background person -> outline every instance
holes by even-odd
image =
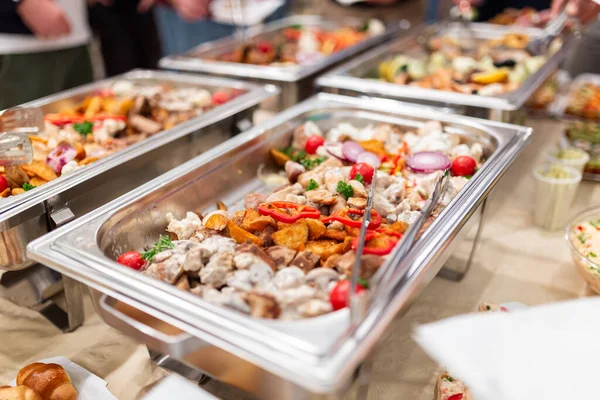
[[[92,81],[92,68],[87,46],[91,38],[91,33],[87,19],[87,4],[85,0],[0,0],[0,110]]]

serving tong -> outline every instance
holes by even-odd
[[[44,115],[40,108],[34,107],[14,107],[6,110],[0,113],[0,166],[6,166],[26,164],[32,161],[33,157],[33,151],[31,141],[27,135],[38,133],[44,129]]]
[[[557,17],[549,22],[544,29],[544,35],[531,41],[527,44],[526,51],[533,56],[535,56],[547,54],[550,44],[556,37],[560,35],[570,18],[567,13],[565,8],[559,13]]]
[[[243,0],[230,0],[231,4],[232,18],[237,27],[236,31],[234,36],[237,40],[242,48],[248,43],[248,28],[246,24],[246,19],[244,13],[244,6],[242,3]]]
[[[383,292],[386,287],[385,283],[391,281],[391,278],[395,272],[395,266],[399,265],[414,243],[424,225],[439,205],[442,199],[448,183],[449,170],[447,168],[436,182],[432,194],[426,203],[417,219],[403,235],[398,249],[394,250],[391,261],[388,269],[380,269],[374,276],[370,284],[370,294],[368,297],[363,294],[356,293],[356,289],[364,250],[366,236],[371,219],[371,214],[376,184],[377,169],[375,171],[369,192],[366,206],[360,231],[358,245],[355,251],[356,257],[352,272],[349,299],[348,303],[350,308],[351,325],[354,327],[358,326],[365,316],[367,311],[369,298],[372,300],[378,297],[378,294]]]

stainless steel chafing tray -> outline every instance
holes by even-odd
[[[253,109],[266,99],[275,96],[279,90],[272,86],[264,86],[220,78],[167,72],[137,70],[120,76],[80,87],[25,104],[25,106],[38,106],[46,113],[58,112],[62,107],[75,105],[86,97],[118,80],[124,80],[150,84],[163,82],[178,86],[202,87],[210,90],[237,89],[242,93],[227,103],[192,119],[155,135],[76,171],[23,194],[0,200],[0,270],[19,270],[31,264],[25,255],[25,247],[28,242],[44,234],[54,227],[94,209],[145,182],[196,156],[239,132],[236,125],[244,120],[251,121]]]
[[[327,94],[320,94],[290,109],[83,217],[31,243],[27,253],[34,259],[91,287],[98,310],[107,323],[143,341],[157,350],[173,355],[183,362],[198,367],[216,378],[238,386],[265,399],[308,398],[309,392],[320,398],[335,398],[347,388],[357,367],[366,357],[394,316],[405,310],[437,273],[466,232],[468,222],[528,141],[531,129],[436,112],[377,99],[368,100]],[[267,162],[270,148],[288,144],[293,130],[308,119],[314,120],[324,130],[345,121],[362,127],[370,123],[386,122],[415,129],[431,119],[441,121],[449,132],[465,135],[469,140],[482,142],[488,158],[482,167],[425,232],[403,260],[396,260],[393,253],[382,268],[394,268],[390,281],[374,300],[363,321],[354,329],[350,329],[347,309],[319,317],[295,322],[255,319],[232,310],[211,305],[195,295],[122,266],[114,261],[121,252],[151,244],[166,227],[166,212],[182,217],[189,210],[204,211],[214,209],[216,200],[222,200],[234,210],[248,192],[268,189],[256,176],[258,165]],[[132,306],[145,314],[144,319],[115,308],[115,299]],[[165,323],[181,330],[168,336],[163,328]]]
[[[310,96],[313,92],[313,82],[316,76],[342,61],[354,56],[396,35],[410,26],[407,20],[387,24],[385,33],[371,37],[353,46],[330,55],[317,62],[308,65],[284,66],[262,66],[238,63],[215,61],[208,58],[231,51],[238,45],[238,41],[232,36],[203,44],[182,55],[170,56],[160,59],[160,68],[206,73],[214,75],[235,77],[247,80],[276,84],[282,88],[280,109],[285,109]],[[334,20],[329,20],[319,16],[295,15],[258,27],[247,29],[247,40],[252,41],[269,38],[287,27],[296,25],[320,27],[330,29],[334,29],[344,26],[360,27],[364,23],[364,19],[356,18],[342,18]]]
[[[564,37],[562,46],[558,52],[551,56],[546,64],[524,82],[518,90],[499,96],[483,96],[402,85],[365,78],[373,73],[381,62],[396,54],[419,54],[423,46],[424,38],[442,34],[459,35],[462,24],[443,24],[423,25],[416,27],[405,37],[380,46],[318,78],[316,84],[324,90],[333,93],[349,95],[362,95],[409,101],[441,107],[450,107],[460,114],[506,121],[508,117],[508,112],[520,109],[543,82],[553,73],[572,47],[574,39],[570,37]],[[481,23],[472,23],[469,28],[477,40],[486,40],[500,38],[509,33],[518,33],[527,34],[531,38],[536,38],[545,34],[541,29],[512,26],[508,27]]]

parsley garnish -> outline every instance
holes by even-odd
[[[150,263],[157,254],[163,251],[170,249],[174,247],[174,245],[168,235],[161,235],[159,239],[152,247],[149,251],[142,253],[142,258],[146,261]]]
[[[319,165],[327,159],[327,157],[323,156],[319,156],[321,157],[313,158],[305,158],[301,160],[300,159],[300,164],[302,164],[307,170],[311,170],[315,168],[315,167]]]
[[[299,30],[302,29],[302,25],[300,24],[296,24],[289,26],[293,29]]]
[[[313,179],[310,179],[309,183],[306,189],[306,191],[314,190],[315,189],[319,187],[318,183]]]
[[[578,236],[577,237],[581,244],[585,244],[585,238],[583,233]]]
[[[358,277],[357,283],[364,287],[366,289],[370,288],[369,287],[369,282],[366,280],[360,277]]]
[[[593,227],[597,229],[600,228],[600,219],[596,221],[591,221],[589,222]]]
[[[88,135],[88,134],[92,133],[93,126],[93,122],[85,121],[81,123],[74,123],[73,127],[78,133],[84,136]]]
[[[354,192],[353,188],[347,183],[343,181],[339,181],[336,188],[336,191],[344,196],[346,200],[353,196]]]
[[[30,183],[26,182],[25,182],[22,187],[25,191],[28,191],[37,187],[38,186],[31,185]]]
[[[468,175],[464,176],[467,180],[470,180],[472,177],[472,175]]]
[[[489,305],[486,305],[486,310],[489,310],[487,311],[491,310],[491,307]]]
[[[364,177],[359,173],[357,173],[354,179],[355,180],[363,184],[364,184]]]
[[[597,256],[594,252],[590,252],[587,254],[591,257],[596,258]]]
[[[446,381],[450,382],[454,382],[454,379],[451,377],[450,376],[446,376],[445,379]]]

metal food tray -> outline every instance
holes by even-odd
[[[528,128],[429,111],[420,107],[398,105],[390,101],[370,100],[327,94],[319,94],[240,135],[83,217],[31,243],[27,253],[34,259],[91,287],[98,310],[107,323],[164,352],[205,371],[210,375],[267,399],[302,398],[310,393],[319,393],[321,398],[332,398],[346,389],[355,372],[396,314],[406,309],[438,272],[454,248],[467,233],[470,221],[487,196],[527,143],[531,133]],[[181,217],[189,210],[207,212],[219,200],[230,206],[240,203],[246,193],[267,189],[256,176],[257,166],[269,160],[269,149],[289,144],[293,130],[310,118],[324,130],[342,121],[364,126],[370,123],[386,122],[415,129],[431,119],[441,121],[449,131],[482,143],[488,157],[483,166],[425,232],[403,260],[396,260],[397,247],[382,268],[395,268],[387,286],[382,288],[362,322],[356,329],[349,329],[349,314],[347,309],[319,317],[297,321],[277,321],[252,318],[232,310],[212,305],[190,293],[122,266],[114,261],[119,253],[153,243],[165,228],[167,211]],[[159,340],[163,332],[114,308],[114,299],[128,304],[163,325],[168,324],[187,332],[177,339]],[[97,290],[109,296],[99,296]]]
[[[376,48],[318,78],[317,85],[325,90],[338,94],[363,95],[400,100],[407,100],[430,105],[455,109],[461,114],[482,117],[490,117],[486,110],[512,111],[520,109],[535,91],[557,67],[566,56],[574,41],[568,37],[563,38],[564,42],[560,50],[553,55],[546,64],[524,82],[519,89],[501,96],[483,96],[431,89],[428,89],[364,78],[369,72],[376,70],[379,63],[388,59],[391,55],[417,51],[423,47],[423,38],[441,34],[460,34],[460,29],[465,29],[460,23],[421,25],[410,32],[409,36],[383,45]],[[499,38],[509,33],[523,33],[535,38],[545,35],[542,29],[511,26],[507,27],[473,22],[469,27],[476,39],[486,40]],[[496,120],[506,120],[505,116],[501,113],[492,117]]]
[[[219,78],[159,71],[136,70],[113,78],[93,83],[27,103],[22,106],[40,107],[44,113],[54,113],[65,107],[75,106],[86,97],[118,80],[128,80],[141,83],[169,83],[176,86],[203,87],[211,90],[238,89],[243,93],[227,103],[97,161],[68,175],[60,177],[40,187],[17,196],[0,199],[0,270],[19,270],[32,264],[25,256],[25,247],[27,243],[76,216],[80,216],[184,162],[232,136],[235,132],[237,123],[243,120],[252,120],[252,110],[267,98],[275,96],[278,92],[278,88]]]
[[[384,33],[367,39],[355,45],[330,55],[317,62],[305,65],[279,66],[264,66],[209,60],[205,58],[231,51],[239,44],[239,40],[232,36],[202,44],[195,48],[181,55],[168,56],[161,59],[159,63],[161,68],[204,73],[214,75],[235,77],[246,80],[251,80],[278,85],[282,90],[281,96],[282,102],[280,109],[290,107],[313,94],[313,82],[317,75],[321,74],[331,67],[343,61],[377,45],[407,29],[410,25],[407,20],[396,22],[388,23]],[[361,26],[365,19],[347,17],[334,20],[328,19],[321,16],[298,15],[292,16],[260,26],[247,29],[247,40],[254,41],[269,38],[286,28],[295,25],[311,26],[332,29],[344,26]]]

